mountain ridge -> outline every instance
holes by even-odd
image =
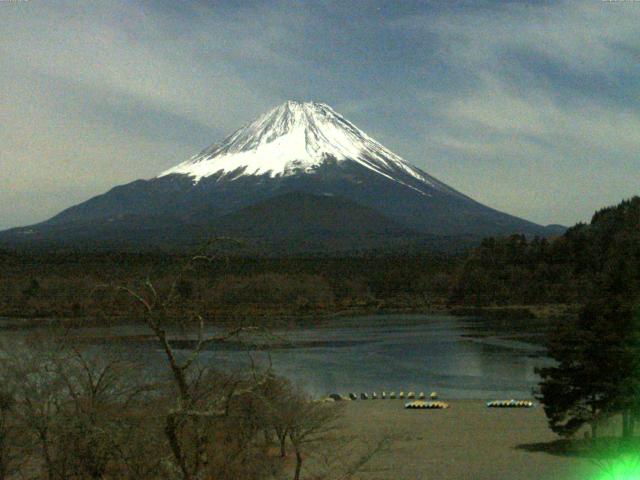
[[[558,227],[547,228],[488,207],[457,191],[387,149],[327,105],[322,103],[290,101],[278,106],[187,160],[147,180],[139,180],[115,187],[103,194],[66,209],[45,222],[32,226],[0,233],[0,242],[23,241],[28,238],[46,237],[54,241],[57,234],[63,242],[86,241],[94,229],[97,236],[113,236],[122,218],[135,219],[138,223],[127,223],[127,229],[148,232],[148,242],[153,243],[160,234],[164,243],[175,243],[178,249],[186,236],[171,225],[190,225],[199,212],[206,212],[210,221],[198,224],[206,231],[216,232],[215,222],[240,210],[292,192],[340,198],[358,206],[344,204],[344,208],[374,218],[357,208],[369,209],[404,229],[424,236],[473,237],[504,235],[515,233],[543,236],[558,234]],[[276,210],[266,211],[254,221],[269,223],[269,216],[280,219],[280,227],[272,226],[278,231],[296,230],[286,225],[288,220]],[[293,217],[295,201],[289,197],[286,207]],[[328,229],[338,235],[342,230],[336,225]],[[350,221],[336,213],[334,221]]]

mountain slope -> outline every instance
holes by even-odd
[[[355,237],[376,236],[390,236],[417,235],[415,232],[367,207],[362,206],[341,197],[312,195],[300,192],[289,192],[241,209],[234,213],[217,218],[212,226],[216,230],[222,233],[233,234],[243,237],[254,237],[271,236],[275,238],[291,239],[315,236],[330,238],[347,235]],[[198,219],[196,214],[193,222],[203,224]]]
[[[541,226],[484,206],[429,175],[382,146],[328,106],[320,103],[286,102],[188,160],[148,180],[140,180],[113,188],[108,192],[66,210],[41,224],[0,234],[0,240],[39,238],[72,242],[75,232],[85,238],[98,231],[102,238],[122,235],[123,221],[127,231],[139,230],[148,234],[148,242],[153,243],[157,236],[148,232],[162,232],[163,242],[180,244],[193,224],[205,232],[217,230],[215,219],[227,230],[240,230],[229,222],[234,213],[265,201],[260,215],[253,217],[242,214],[236,220],[248,227],[249,219],[268,226],[271,218],[278,218],[279,229],[262,228],[263,236],[276,238],[283,231],[296,233],[296,198],[286,195],[295,192],[326,198],[342,198],[345,215],[328,218],[334,223],[325,229],[334,236],[347,235],[339,226],[340,222],[353,223],[362,212],[355,213],[354,205],[379,215],[381,224],[392,223],[401,227],[398,231],[416,232],[422,235],[481,236],[517,233],[544,235],[550,231]],[[288,214],[282,214],[283,204],[267,202],[276,197],[284,197]],[[304,211],[307,199],[299,197],[298,207]],[[306,235],[319,235],[319,230],[310,229]],[[197,220],[205,211],[207,222]],[[289,217],[290,228],[282,227]]]
[[[425,239],[424,235],[415,232],[367,207],[359,205],[347,199],[324,195],[315,195],[299,192],[291,192],[262,201],[229,214],[220,216],[206,208],[192,212],[189,216],[168,218],[164,216],[140,216],[131,214],[113,216],[106,222],[89,220],[51,225],[47,228],[16,229],[4,233],[5,239],[12,233],[14,240],[22,239],[44,247],[54,246],[71,247],[80,246],[91,249],[104,249],[143,250],[160,248],[173,250],[177,241],[183,249],[199,249],[212,237],[220,236],[234,238],[242,241],[244,249],[253,253],[283,251],[299,253],[325,251],[341,252],[360,251],[376,248],[406,245],[427,240],[434,242],[441,239]]]
[[[192,223],[204,226],[209,223],[210,230],[217,234],[242,239],[254,246],[261,246],[264,251],[283,250],[292,252],[317,251],[360,251],[379,247],[405,244],[422,238],[423,236],[384,216],[370,208],[362,206],[344,198],[324,195],[315,195],[299,192],[289,192],[257,203],[208,222],[206,212],[197,212]]]

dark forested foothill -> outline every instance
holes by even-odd
[[[622,438],[633,438],[635,424],[640,420],[640,271],[640,196],[594,213],[590,224],[577,224],[555,239],[528,239],[521,235],[486,239],[471,253],[458,272],[451,290],[450,305],[467,306],[458,310],[469,313],[479,313],[498,307],[571,304],[574,315],[563,315],[556,319],[548,335],[548,355],[557,362],[555,366],[539,369],[542,378],[539,395],[551,428],[560,435],[571,436],[588,424],[591,428],[591,437],[597,437],[600,423],[620,415]]]

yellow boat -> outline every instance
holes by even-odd
[[[534,404],[532,401],[524,400],[516,400],[512,399],[510,400],[496,400],[488,402],[486,406],[490,408],[530,408],[534,406]]]
[[[427,401],[418,400],[406,403],[405,404],[405,409],[444,409],[449,408],[449,404],[445,402],[439,401]]]

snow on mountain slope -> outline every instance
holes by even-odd
[[[159,246],[189,244],[208,235],[246,235],[265,245],[280,242],[286,252],[294,238],[304,244],[331,237],[331,246],[343,244],[360,251],[372,245],[382,245],[418,235],[474,238],[519,233],[543,236],[549,234],[545,228],[486,206],[444,184],[385,148],[325,104],[289,101],[279,106],[192,158],[150,179],[138,180],[122,185],[65,210],[40,225],[0,233],[0,242],[55,243],[74,245],[88,242],[125,241]],[[360,242],[356,230],[368,237]],[[371,234],[378,237],[373,243],[369,242]]]
[[[327,105],[322,103],[289,101],[266,113],[250,124],[238,130],[220,143],[211,146],[189,160],[161,173],[159,177],[175,174],[189,175],[196,184],[202,179],[214,175],[220,175],[219,179],[234,180],[242,176],[267,175],[272,178],[313,172],[326,161],[334,160],[338,162],[351,161],[391,180],[404,185],[424,195],[429,193],[406,183],[401,177],[408,175],[431,188],[459,195],[459,193],[410,164],[367,135]]]

